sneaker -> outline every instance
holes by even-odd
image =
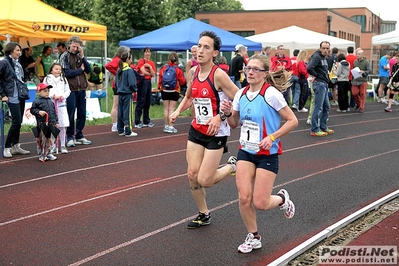
[[[293,104],[291,108],[294,109],[298,109],[298,106],[295,104]]]
[[[144,127],[150,127],[151,128],[155,126],[155,124],[154,124],[151,122],[147,124],[143,124]]]
[[[74,140],[74,144],[76,145],[80,145],[83,143],[77,140]]]
[[[50,150],[51,153],[57,153],[57,147],[54,145]]]
[[[141,123],[137,124],[136,123],[135,128],[142,128],[145,126]]]
[[[311,119],[307,119],[306,124],[311,125]]]
[[[138,135],[138,134],[134,132],[130,132],[132,133],[128,135],[125,135],[125,137],[133,137]]]
[[[43,162],[47,160],[47,158],[42,156],[41,154],[39,157],[39,161]]]
[[[392,112],[392,108],[388,107],[384,108],[385,112]]]
[[[12,158],[12,156],[11,149],[13,148],[4,148],[4,150],[3,154],[4,158]]]
[[[234,176],[236,173],[236,167],[237,157],[233,156],[230,156],[227,162],[227,164],[231,165],[233,168],[233,172],[232,172],[229,174]]]
[[[334,106],[338,106],[338,102],[336,101],[332,101],[331,105]]]
[[[48,160],[53,161],[57,159],[57,157],[50,153],[46,156],[46,160]]]
[[[304,106],[302,109],[298,109],[298,112],[308,112],[308,108],[307,110]]]
[[[360,107],[361,106],[356,105],[354,108],[355,111],[358,111]]]
[[[384,98],[381,98],[381,102],[387,104],[388,104],[388,100]]]
[[[165,133],[170,133],[169,130],[169,126],[165,125],[163,131]]]
[[[395,100],[393,100],[392,103],[394,105],[399,105],[399,102]]]
[[[325,130],[322,131],[326,133],[329,135],[334,134],[334,130],[328,128]]]
[[[177,133],[177,129],[172,126],[169,126],[169,132],[167,133],[173,133],[171,134]]]
[[[329,134],[323,131],[313,132],[311,130],[310,134],[311,136],[322,137],[326,136]]]
[[[349,112],[350,112],[350,108],[348,107],[346,111]]]
[[[211,216],[210,213],[207,215],[203,213],[199,212],[198,216],[188,224],[188,228],[192,229],[200,227],[200,226],[209,225],[211,220]]]
[[[260,249],[262,246],[261,241],[261,237],[259,234],[259,238],[254,236],[252,233],[248,233],[248,234],[243,244],[241,244],[238,248],[238,252],[243,253],[248,253],[255,249]]]
[[[118,130],[117,131],[117,126],[116,125],[112,125],[111,130],[111,132],[117,132]]]
[[[84,145],[89,145],[93,143],[85,138],[80,138],[82,139],[78,139],[77,142],[79,142]],[[76,141],[75,144],[77,144]]]
[[[64,154],[68,154],[68,151],[65,146],[61,146],[61,153]]]
[[[75,147],[75,143],[73,139],[72,139],[68,141],[67,144],[68,147]]]
[[[19,154],[20,155],[25,155],[30,154],[30,151],[25,150],[21,148],[19,143],[12,145],[11,151],[10,149],[11,154],[15,155]]]
[[[118,131],[118,135],[121,136],[125,136],[125,132],[121,132],[120,134]]]
[[[280,189],[280,191],[276,194],[278,195],[282,195],[284,198],[285,199],[284,204],[282,204],[279,209],[283,211],[286,218],[290,219],[294,216],[295,212],[295,207],[294,203],[290,200],[288,192],[284,189]]]

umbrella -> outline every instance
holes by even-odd
[[[55,141],[55,140],[58,135],[60,131],[55,125],[51,124],[48,123],[48,115],[46,112],[46,122],[38,122],[38,124],[36,127],[32,128],[32,131],[37,141],[38,146],[41,152],[42,160],[44,162],[46,157]]]

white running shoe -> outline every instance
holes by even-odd
[[[298,108],[298,112],[308,112],[308,108],[307,110],[304,106],[303,108],[299,110]]]
[[[61,153],[64,154],[68,154],[68,151],[65,146],[61,146]]]
[[[307,119],[306,124],[311,125],[311,119]]]
[[[75,143],[73,139],[72,139],[68,141],[67,144],[68,147],[75,147]]]
[[[111,132],[117,132],[118,130],[117,131],[117,126],[116,125],[112,125],[111,130]]]
[[[132,131],[130,135],[125,135],[125,137],[133,137],[139,135],[137,133],[133,132]]]
[[[230,173],[230,175],[235,176],[236,174],[236,169],[237,157],[235,156],[230,156],[228,159],[227,164],[232,166],[233,168],[233,172]]]
[[[244,253],[248,253],[255,249],[259,249],[262,247],[261,240],[261,236],[259,236],[259,239],[254,237],[255,236],[251,233],[248,233],[248,234],[243,244],[241,244],[238,248],[238,252]]]
[[[283,211],[286,218],[290,219],[294,216],[295,212],[295,206],[293,202],[290,199],[288,192],[284,189],[280,189],[280,191],[276,194],[278,195],[282,195],[285,199],[284,204],[281,205],[280,208]]]

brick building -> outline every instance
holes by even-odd
[[[395,30],[396,21],[384,21],[378,16],[365,7],[359,7],[357,8],[333,8],[300,9],[266,10],[234,11],[206,12],[197,12],[194,18],[245,37],[253,35],[276,30],[293,25],[295,25],[309,30],[356,42],[356,47],[361,47],[365,52],[365,56],[373,61],[378,60],[385,51],[378,49],[373,49],[373,55],[371,55],[371,41],[373,36]]]

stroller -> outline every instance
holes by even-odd
[[[42,162],[44,162],[46,159],[60,131],[55,125],[51,124],[48,123],[48,115],[46,112],[46,122],[39,122],[37,126],[31,129],[36,139],[38,148],[38,152],[40,156]]]

